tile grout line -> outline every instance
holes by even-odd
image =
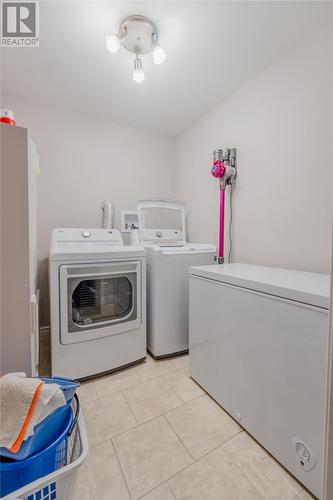
[[[176,431],[165,415],[163,415],[165,420],[177,437],[185,449],[189,454],[191,458],[192,458],[195,463],[196,459],[192,454],[181,438]]]
[[[93,444],[89,443],[89,439],[88,437],[89,448],[94,448],[110,440],[112,440],[115,438],[117,438],[122,435],[125,434],[130,431],[135,429],[141,425],[142,424],[135,424],[135,425],[122,432],[111,437],[107,437],[104,441],[100,441]]]
[[[174,433],[187,452],[192,460],[192,462],[188,465],[184,467],[166,479],[165,479],[148,491],[143,494],[138,500],[146,495],[163,484],[164,482],[168,483],[169,480],[176,476],[176,475],[181,473],[196,462],[196,461],[192,459],[192,455],[189,453],[187,449],[183,444],[174,430],[164,416],[165,415],[161,415],[161,416],[156,418],[162,418]],[[170,485],[169,485],[176,500],[176,498],[177,498],[172,489]]]
[[[186,404],[207,394],[206,393],[200,394],[190,399],[185,401],[173,388],[166,379],[165,377],[169,375],[168,373],[166,374],[157,376],[152,378],[145,381],[141,381],[122,389],[120,389],[114,392],[103,395],[103,396],[99,395],[97,391],[96,392],[97,397],[95,399],[91,399],[86,402],[84,396],[82,399],[83,406],[85,404],[95,403],[100,400],[104,399],[105,397],[109,397],[118,394],[122,392],[129,406],[131,406],[125,395],[125,391],[134,387],[137,387],[142,384],[158,379],[163,379],[176,396],[179,398],[182,404]],[[185,368],[181,368],[169,373],[175,373],[184,369]],[[139,426],[140,424],[136,418],[134,413],[130,407],[134,417]],[[161,415],[167,413],[176,408],[173,408],[161,414]],[[152,417],[155,418],[157,417]],[[148,420],[149,421],[152,419]]]
[[[156,486],[153,487],[153,488],[146,492],[142,495],[135,500],[142,500],[145,496],[149,494],[160,487],[162,485],[166,483],[167,485],[168,483],[168,479],[167,479],[163,481]],[[176,498],[173,492],[173,490],[171,490],[171,491],[173,495],[175,500],[176,500]],[[168,485],[170,488],[171,489],[170,485]]]
[[[181,404],[175,407],[162,412],[160,414],[148,419],[143,422],[139,422],[136,417],[135,419],[138,423],[138,425],[142,425],[162,416],[167,413],[178,408],[179,408],[185,404],[185,403],[181,398],[172,388],[165,379],[164,380],[165,375],[161,375],[157,377],[155,377],[144,382],[142,384],[150,382],[153,380],[159,380],[157,379],[163,380],[179,400]],[[124,396],[135,418],[135,416],[134,411],[131,406],[124,393]],[[122,391],[124,392],[126,389]]]
[[[229,455],[223,448],[223,444],[224,445],[235,437],[242,432],[246,432],[243,430],[245,429],[237,428],[237,433],[229,438],[223,443],[213,448],[203,455],[197,459],[196,459],[188,449],[183,441],[177,433],[170,422],[169,422],[165,416],[175,409],[171,409],[166,412],[151,419],[127,430],[123,432],[118,435],[111,438],[112,444],[115,449],[113,439],[134,429],[139,426],[152,421],[159,418],[164,417],[164,419],[170,427],[184,447],[188,452],[190,457],[192,458],[192,463],[180,470],[176,473],[152,488],[152,489],[144,493],[140,498],[144,497],[144,496],[160,486],[166,481],[171,490],[174,496],[175,494],[169,482],[172,478],[181,473],[186,469],[220,447],[221,447],[228,457],[230,459],[237,469],[239,469],[243,476],[247,477],[247,478],[258,492],[261,493],[257,486],[245,472]],[[128,485],[122,468],[120,462],[118,455],[115,450],[116,455],[126,486],[129,492]],[[135,416],[123,392],[123,396],[130,409],[136,422],[137,421]],[[296,493],[294,500],[298,498],[302,491]],[[178,408],[186,404],[184,401]],[[193,399],[198,399],[198,397],[202,397],[205,395],[201,395]],[[102,443],[97,443],[92,447],[102,444]],[[164,376],[160,376],[159,378],[164,379]],[[165,381],[169,387],[169,385],[166,380]],[[130,497],[131,499],[132,497],[129,491]],[[189,403],[194,400],[192,400],[187,402]]]
[[[234,425],[242,430],[244,430],[244,429],[236,419],[230,414],[228,412],[223,406],[219,404],[217,400],[205,390],[205,388],[198,383],[190,374],[189,377],[192,381],[194,381],[197,386],[202,389],[203,393],[203,395],[207,396],[212,402],[214,402],[217,407],[223,414],[229,418]]]
[[[247,479],[252,485],[257,492],[258,490],[258,492],[264,500],[270,500],[270,498],[265,495],[267,494],[262,493],[257,486],[251,479],[244,471],[242,467],[235,462],[230,456],[223,448],[223,445],[220,446],[221,449],[226,455],[235,467],[240,471],[241,475]]]
[[[183,403],[181,406],[174,408],[170,409],[163,413],[163,415],[166,415],[170,413],[178,408],[181,408],[179,407],[184,406],[191,403],[192,402],[203,397],[205,395],[200,395],[196,397],[191,400],[184,402]]]
[[[197,459],[193,458],[193,462],[176,473],[168,478],[165,482],[167,482],[173,493],[176,499],[177,499],[176,493],[174,491],[171,484],[168,482],[171,480],[179,474],[183,473],[183,472],[194,464],[197,463],[204,458],[214,451],[215,451],[219,448],[222,448],[223,445],[218,445],[218,446],[214,448]],[[242,430],[235,435],[227,439],[223,444],[231,440],[237,435],[241,432],[245,432]],[[241,474],[245,476],[245,475],[240,467],[239,467],[231,460],[234,465],[240,470]],[[261,496],[262,496],[258,488],[254,485],[256,490],[258,491]],[[187,449],[183,442],[181,441],[185,448]],[[192,458],[193,457],[191,453],[189,452]],[[178,437],[177,433],[174,431],[177,436]],[[268,500],[264,496],[265,500]],[[230,459],[229,454],[228,457]],[[172,430],[174,430],[173,427]],[[292,499],[295,500],[297,499]]]
[[[193,457],[193,456],[176,432],[169,421],[166,419],[165,415],[162,415],[182,444],[193,460],[191,464],[188,465],[171,476],[165,481],[162,482],[168,482],[176,476],[181,473],[194,464],[198,462],[204,458],[212,452],[218,450],[216,449],[220,448],[226,443],[242,432],[244,432],[245,431],[241,430],[231,437],[226,440],[223,444],[220,444],[209,451],[197,459]],[[243,475],[245,475],[239,466],[238,468]],[[171,488],[174,495],[177,498],[170,484],[169,483],[170,488]],[[257,487],[255,489],[261,494]],[[228,456],[230,459],[229,455]],[[232,460],[231,461],[234,463]]]
[[[186,367],[178,368],[173,364],[171,360],[169,360],[173,367],[173,370],[168,373],[161,375],[157,375],[150,378],[146,380],[143,380],[140,374],[141,373],[137,373],[139,380],[138,382],[131,385],[125,388],[117,390],[117,391],[102,395],[99,394],[97,389],[95,388],[96,398],[86,401],[86,404],[92,402],[102,399],[105,397],[113,395],[123,391],[129,388],[137,386],[141,384],[157,378],[162,378],[166,376],[170,373],[174,373],[186,369]],[[114,372],[112,372],[108,375],[103,376],[99,378],[97,377],[94,379],[85,381],[81,383],[81,387],[87,386],[91,385],[96,384],[96,385],[104,379],[110,378],[114,375],[125,373],[121,370]],[[146,365],[143,363],[128,369],[133,371]],[[154,359],[152,364],[157,363]],[[84,398],[82,398],[82,399],[84,403]]]
[[[169,374],[167,373],[138,383],[106,396],[110,396],[121,393],[126,403],[129,408],[134,419],[137,425],[100,443],[96,443],[92,448],[102,444],[107,441],[111,440],[123,478],[124,478],[125,484],[131,499],[133,499],[128,486],[114,443],[114,439],[158,418],[163,418],[177,437],[180,442],[188,453],[192,461],[191,463],[154,487],[150,490],[146,492],[141,496],[139,498],[143,497],[166,482],[170,488],[174,496],[176,496],[169,482],[169,480],[186,470],[189,467],[220,447],[221,447],[237,435],[244,431],[243,429],[235,425],[235,429],[239,432],[229,438],[223,443],[213,448],[199,458],[195,458],[182,440],[166,417],[166,415],[172,411],[206,395],[206,393],[200,395],[186,402],[178,395],[170,385],[165,378]],[[155,379],[163,379],[167,385],[178,398],[181,402],[181,404],[175,408],[173,408],[144,422],[139,423],[124,392],[127,389],[138,386]],[[236,464],[234,462],[227,453],[226,453],[229,458],[240,471],[243,475],[247,476],[241,468]],[[185,368],[183,366],[182,368],[174,370],[171,373],[179,372]],[[217,405],[222,414],[224,415],[225,411]],[[261,494],[255,484],[250,481],[258,492]],[[96,390],[97,396],[97,400],[104,398],[100,398]],[[228,419],[233,423],[232,419],[227,415]],[[296,499],[300,492],[298,492],[295,498]],[[217,403],[213,400],[215,404]]]
[[[99,394],[97,389],[95,389],[95,392],[97,396],[96,399],[91,400],[85,402],[88,403],[98,400],[99,400],[112,395],[117,394],[131,387],[133,387],[141,384],[144,383],[139,373],[137,373],[139,380],[138,382],[131,385],[125,388],[117,390],[117,391],[102,395]],[[94,384],[98,385],[97,384],[102,381],[112,377],[112,376],[123,373],[125,373],[120,370],[119,370],[108,375],[97,378],[81,383],[81,387],[87,386]],[[129,369],[130,370],[136,371],[136,370],[144,365],[139,364],[138,366],[135,366]]]
[[[88,447],[93,448],[102,444],[110,440],[111,439],[112,440],[121,436],[135,429],[151,422],[157,419],[164,417],[165,413],[156,416],[152,418],[141,423],[138,422],[137,425],[134,426],[113,436],[111,437],[113,438],[107,438],[103,441],[92,444],[90,442]],[[179,406],[173,409],[180,408],[181,406],[180,404],[180,406]],[[133,413],[136,422],[137,421],[134,415]],[[173,410],[169,410],[167,411],[171,411]]]
[[[100,396],[96,390],[97,397],[94,399],[90,399],[87,401],[85,401],[85,398],[81,396],[83,405],[84,404],[89,404],[98,401],[103,400],[104,398],[112,396],[118,394],[124,390],[126,389],[120,389],[116,391],[106,394]],[[134,384],[136,385],[138,385],[142,382],[137,383],[139,384]],[[132,387],[135,385],[127,387]]]
[[[129,388],[139,386],[142,382],[140,377],[140,381],[136,383],[132,384],[127,387],[117,390],[117,391],[106,394],[100,396],[97,390],[98,398],[98,399],[102,399],[106,397],[111,396],[118,393],[123,391]]]
[[[182,404],[174,408],[168,410],[143,422],[139,422],[135,416],[133,411],[124,394],[123,395],[134,418],[137,425],[119,433],[115,435],[111,438],[108,438],[104,441],[99,442],[92,445],[90,444],[91,448],[99,445],[109,440],[109,439],[113,439],[123,435],[139,427],[155,420],[159,418],[164,417],[173,411],[193,401],[205,396],[205,394],[199,396],[191,400],[186,402],[182,402]],[[222,444],[224,444],[231,439],[237,435],[245,430],[242,428],[239,429],[236,425],[235,428],[238,432]],[[221,445],[219,445],[203,455],[203,457]],[[184,445],[187,451],[188,451],[187,447]],[[183,445],[183,441],[179,438],[182,443]],[[157,378],[164,378],[161,376]],[[175,432],[171,425],[173,431]],[[193,455],[189,452],[191,456]],[[169,421],[167,421],[170,425]]]
[[[171,490],[173,495],[174,495],[175,499],[177,500],[177,497],[175,492],[173,488],[172,487],[172,486],[169,482],[169,480],[167,480],[168,486],[169,486]]]
[[[164,483],[167,483],[169,479],[170,479],[176,475],[184,470],[195,462],[191,455],[181,441],[178,436],[169,423],[164,417],[164,415],[161,415],[149,421],[150,422],[153,420],[162,418],[174,433],[184,448],[188,453],[192,461],[189,465],[178,471],[173,475],[163,480],[149,490],[145,492],[139,497],[135,500],[139,500],[143,498],[143,497],[151,492],[156,489]],[[134,500],[130,492],[126,479],[124,472],[121,466],[121,462],[118,456],[118,455],[114,441],[114,439],[118,437],[119,436],[114,436],[116,437],[111,438],[112,444],[115,451],[118,462],[128,490],[130,495],[130,499]],[[131,429],[130,429],[124,433],[123,434],[132,430],[135,429],[135,428]],[[145,424],[139,424],[138,427],[139,427]],[[176,497],[173,492],[173,489],[172,492],[176,500]],[[169,484],[170,488],[172,487]]]
[[[168,410],[143,422],[139,422],[134,413],[124,393],[125,389],[113,394],[119,394],[121,392],[127,404],[136,423],[136,425],[109,438],[104,441],[99,442],[89,445],[93,448],[111,439],[116,438],[125,434],[136,428],[153,421],[156,419],[167,416],[170,413],[178,408],[190,403],[195,400],[205,397],[207,394],[205,393],[198,396],[187,402],[183,402],[180,397],[176,394],[181,401],[180,405],[174,408]],[[170,422],[166,419],[168,423],[192,458],[196,461],[199,460],[211,452],[221,446],[240,433],[245,430],[239,426],[235,425],[231,418],[227,413],[226,417],[234,424],[235,428],[238,432],[223,443],[214,448],[203,455],[199,459],[195,459],[184,443],[182,439],[178,435]],[[217,405],[222,414],[225,416],[225,411]],[[159,378],[164,380],[164,376],[154,377],[154,380]],[[145,382],[149,382],[151,379]],[[90,402],[95,402],[95,400]],[[213,400],[215,404],[217,403]],[[166,380],[167,385],[169,386]],[[137,386],[141,384],[137,384]],[[83,411],[84,413],[84,406]]]
[[[168,380],[165,380],[166,382],[170,387],[177,395],[181,400],[183,404],[184,405],[193,401],[203,396],[204,396],[204,394],[200,394],[190,399],[185,401],[181,396],[176,393],[176,392],[170,385],[167,381]],[[176,408],[169,410],[168,411],[164,413],[166,414],[174,410]]]
[[[176,392],[168,382],[166,379],[166,376],[169,374],[167,374],[163,376],[163,378],[166,383],[169,387],[180,400],[181,400],[182,404],[184,404],[187,402],[185,401],[184,401],[182,397],[176,393]],[[167,411],[171,411],[173,410],[169,410]]]
[[[179,474],[183,473],[183,472],[194,464],[198,462],[212,452],[216,450],[222,446],[223,445],[219,445],[215,448],[211,450],[204,455],[198,459],[194,459],[192,455],[174,430],[170,423],[169,423],[165,417],[165,415],[160,416],[162,417],[171,428],[172,430],[176,435],[185,449],[189,454],[192,459],[192,462],[172,475],[170,477],[163,481],[153,488],[145,493],[144,494],[141,498],[155,489],[165,482],[167,482],[176,500],[177,500],[177,497],[170,483],[168,482],[171,480]],[[261,496],[262,496],[259,490],[255,486],[255,488]],[[242,474],[243,475],[244,475],[241,469],[238,466],[238,468]],[[232,437],[227,440],[229,440],[236,436],[232,436]]]
[[[212,398],[209,394],[205,391],[201,394],[188,401],[184,401],[183,404],[185,405],[189,404],[193,401],[198,399],[202,397],[207,397],[208,395],[209,400],[212,401],[222,415],[231,422],[232,425],[240,432],[241,432],[245,429],[239,424],[237,422],[229,413]],[[170,410],[168,410],[163,414],[166,415],[177,408],[174,408]]]
[[[242,427],[242,431],[250,438],[252,442],[255,442],[260,449],[269,457],[271,458],[271,459],[277,467],[283,471],[286,475],[287,476],[295,482],[300,488],[296,493],[296,497],[291,500],[294,500],[299,496],[305,491],[307,492],[307,488],[285,467],[280,463],[278,459],[273,456],[262,444],[253,437],[247,429],[243,428]],[[225,451],[228,455],[232,460],[232,458],[226,450]],[[314,496],[314,500],[319,500],[315,497]],[[311,493],[309,494],[313,496],[313,494]],[[222,446],[226,444],[225,442]]]
[[[230,460],[241,472],[249,481],[261,495],[265,500],[270,500],[270,498],[265,492],[261,492],[259,488],[252,479],[247,473],[245,469],[239,464],[235,462],[235,461],[230,455],[223,447],[226,443],[223,443],[220,447]],[[291,500],[296,500],[301,492],[301,491],[297,492],[296,491],[296,496]],[[248,434],[244,429],[243,433],[244,431],[248,436]]]
[[[124,394],[123,393],[121,394],[132,415],[133,416],[135,425],[111,437],[107,437],[105,440],[98,442],[93,443],[93,444],[89,442],[89,434],[88,437],[88,443],[90,448],[93,448],[115,438],[116,438],[136,428],[141,425],[137,421],[134,414],[133,413],[131,408],[126,399]],[[84,410],[84,405],[82,405],[82,409],[83,415],[86,421],[86,418],[84,414],[85,408]]]
[[[136,499],[141,499],[165,483],[167,484],[176,500],[177,497],[170,483],[172,479],[182,473],[193,465],[206,457],[219,448],[226,454],[228,458],[244,478],[245,476],[248,480],[263,499],[269,500],[269,493],[262,492],[259,488],[247,473],[245,469],[232,458],[224,447],[228,442],[235,438],[243,432],[248,433],[216,401],[216,400],[205,391],[201,394],[187,401],[186,401],[175,391],[166,378],[170,375],[178,373],[182,373],[200,387],[188,374],[186,367],[177,368],[170,359],[171,364],[173,365],[173,369],[164,374],[154,376],[146,380],[142,379],[141,375],[137,373],[138,381],[129,386],[106,395],[100,396],[95,388],[96,399],[87,400],[86,404],[94,403],[95,404],[107,397],[115,396],[121,392],[124,400],[132,415],[136,425],[104,441],[90,445],[92,449],[110,440],[115,453],[122,477],[123,477],[130,499],[135,500],[132,496],[116,449],[114,440],[119,437],[145,424],[161,418],[167,423],[188,454],[192,461],[190,464],[181,469],[171,476],[159,483]],[[235,428],[235,434],[222,443],[207,452],[198,458],[194,457],[181,438],[168,420],[167,415],[173,411],[200,398],[207,397],[215,404],[220,412],[232,423]],[[139,422],[125,394],[125,390],[133,388],[154,380],[163,380],[180,401],[181,404],[143,422]],[[294,490],[295,494],[292,498],[296,500],[300,499],[303,491],[306,491],[300,483],[300,491]],[[98,380],[92,382],[98,384]],[[111,378],[113,374],[108,375]],[[153,359],[152,365],[155,364]],[[83,407],[84,405],[84,397],[83,399]],[[81,386],[90,384],[88,383]]]
[[[241,430],[245,430],[235,418],[225,409],[224,409],[222,405],[221,405],[207,392],[203,389],[204,393],[204,395],[208,397],[208,399],[214,403],[222,414],[229,419],[234,426],[241,429]],[[199,387],[202,387],[199,385],[198,383]]]
[[[231,440],[242,432],[244,431],[242,430],[238,430],[237,428],[237,432],[232,436],[227,439],[227,440],[208,451],[198,458],[195,458],[182,439],[172,425],[172,423],[166,418],[167,413],[164,415],[168,423],[179,439],[185,448],[189,453],[195,462],[197,462],[206,456],[213,451],[222,446]]]
[[[128,400],[127,399],[124,391],[122,391],[123,396],[129,408],[132,415],[133,415],[134,419],[137,424],[137,426],[141,425],[136,417],[132,408]]]
[[[133,414],[134,418],[137,423],[137,425],[119,433],[115,435],[111,438],[107,438],[103,441],[88,445],[92,448],[104,443],[109,440],[117,438],[135,429],[151,422],[157,419],[164,417],[169,413],[183,406],[188,403],[197,399],[205,395],[201,395],[189,401],[169,410],[149,419],[142,422],[138,422],[129,404],[126,399],[126,402],[130,408],[131,412]],[[169,424],[187,451],[189,451],[183,442],[167,419],[166,419],[168,424]],[[239,431],[236,434],[229,438],[222,444],[224,444],[231,439],[240,433],[244,431],[244,429],[239,429],[235,428]],[[212,451],[221,445],[221,444],[209,451],[204,455],[198,459],[193,460],[198,460]],[[189,452],[191,456],[193,455]],[[84,413],[84,408],[83,411]]]
[[[175,373],[178,371],[174,366],[173,369],[165,373],[159,374],[151,377],[145,380],[142,380],[142,383],[144,383],[148,382],[157,378],[161,378],[170,374]]]
[[[123,469],[121,465],[120,459],[117,452],[116,447],[113,441],[113,437],[110,441],[115,453],[116,458],[121,472],[123,478],[129,495],[129,498],[133,500],[133,498],[130,492],[129,486],[128,486],[127,482]]]

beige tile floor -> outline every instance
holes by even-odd
[[[188,355],[157,361],[148,356],[146,362],[99,379],[83,383],[79,390],[79,394],[86,422],[91,451],[86,461],[79,470],[75,495],[71,500],[298,500],[308,500],[312,498],[299,484],[189,377]]]

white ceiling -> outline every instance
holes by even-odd
[[[84,111],[122,123],[147,128],[174,135],[183,130],[197,118],[308,36],[324,22],[332,8],[332,2],[308,1],[254,1],[132,1],[51,1],[41,0],[40,5],[40,48],[2,48],[2,88],[4,93],[9,93],[76,110]],[[168,55],[165,63],[159,66],[152,64],[150,54],[143,57],[146,80],[141,86],[132,81],[132,57],[123,47],[115,56],[106,51],[105,36],[116,31],[121,20],[130,14],[142,14],[148,16],[159,26],[161,44]]]

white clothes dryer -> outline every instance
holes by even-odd
[[[216,259],[216,247],[211,244],[203,244],[187,243],[186,238],[186,228],[185,223],[186,217],[185,206],[183,202],[164,199],[148,199],[139,201],[138,206],[139,230],[139,240],[147,251],[147,341],[148,351],[156,358],[187,352],[189,347],[188,282],[188,270],[190,266],[213,264]]]
[[[81,379],[117,369],[144,359],[146,355],[146,252],[142,246],[124,245],[120,231],[113,229],[65,229],[59,228],[52,231],[50,254],[51,345],[52,375],[64,376]]]

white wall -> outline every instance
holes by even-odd
[[[273,65],[199,120],[193,126],[178,137],[176,147],[175,191],[177,196],[186,202],[189,210],[189,236],[192,241],[217,242],[218,220],[218,182],[210,176],[212,152],[215,148],[237,147],[239,155],[239,175],[234,193],[233,260],[323,272],[329,272],[330,252],[330,220],[333,205],[332,122],[332,51],[333,41],[331,28],[318,33],[287,56]]]
[[[137,199],[148,196],[174,196],[186,201],[189,213],[189,236],[192,241],[217,242],[218,220],[218,183],[209,173],[214,148],[237,147],[239,155],[239,174],[234,194],[233,260],[325,272],[329,271],[330,239],[330,216],[333,207],[332,122],[332,30],[324,30],[269,68],[195,123],[175,140],[159,134],[119,125],[84,114],[77,114],[64,109],[48,107],[13,96],[3,96],[3,105],[15,111],[18,125],[27,126],[38,148],[41,168],[38,190],[38,232],[39,282],[42,293],[42,324],[48,324],[47,254],[51,229],[58,226],[99,227],[101,223],[101,202],[105,199],[112,200],[116,208],[116,226],[119,226],[120,208],[135,208]]]
[[[159,134],[119,125],[84,114],[72,113],[64,109],[53,108],[7,95],[3,97],[3,105],[14,110],[18,125],[27,127],[37,147],[40,159],[41,176],[38,180],[38,253],[40,272],[39,282],[42,290],[42,324],[48,324],[48,305],[47,258],[51,230],[56,227],[100,227],[102,219],[101,212],[101,204],[104,199],[113,201],[116,209],[115,226],[120,227],[120,209],[135,209],[138,198],[150,196],[171,196],[171,166],[173,161],[174,147],[173,139]]]

